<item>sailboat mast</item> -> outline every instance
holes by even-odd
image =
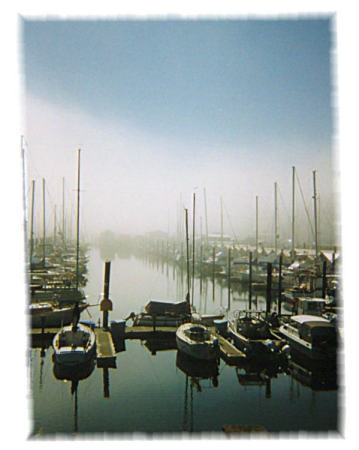
[[[204,200],[205,218],[206,236],[206,244],[208,247],[208,218],[207,207],[207,203],[206,188],[204,188]]]
[[[35,180],[32,180],[32,192],[31,201],[30,228],[30,253],[29,258],[30,262],[30,266],[31,268],[32,261],[34,242],[33,230],[34,226],[34,214],[35,194]]]
[[[78,288],[79,284],[79,242],[80,232],[79,228],[80,214],[80,154],[81,150],[79,148],[78,151],[78,160],[77,181],[77,210],[76,231],[76,288]]]
[[[188,224],[188,209],[185,209],[185,218],[186,238],[186,253],[187,273],[187,291],[186,300],[188,304],[189,307],[190,305],[190,277],[189,258],[189,243]]]
[[[221,210],[221,247],[223,251],[223,242],[224,238],[223,225],[223,200],[221,196],[220,200]]]
[[[317,195],[317,191],[316,174],[317,170],[313,170],[313,191],[314,211],[314,221],[315,241],[315,256],[317,259],[318,255],[318,220]]]
[[[259,218],[258,220],[259,213],[258,200],[258,196],[256,196],[256,258],[258,261],[258,241],[259,241],[258,237],[259,233],[258,230],[258,226]]]
[[[42,181],[42,185],[43,203],[43,221],[42,228],[43,226],[42,232],[43,230],[42,237],[42,261],[44,266],[45,266],[46,258],[45,251],[46,239],[46,235],[45,216],[45,180],[43,177]]]
[[[63,243],[65,243],[65,179],[63,176],[62,181],[62,227],[63,239]]]
[[[53,231],[54,235],[53,239],[54,245],[56,242],[56,231],[57,233],[56,224],[57,219],[56,216],[56,205],[54,205],[54,233]]]
[[[294,261],[295,251],[295,214],[296,210],[295,197],[295,183],[296,169],[294,165],[292,168],[292,237],[291,248],[292,258]]]
[[[193,243],[192,248],[192,304],[193,306],[194,294],[194,289],[195,269],[195,203],[196,197],[194,192],[193,195],[193,230],[192,235],[193,233],[192,239]]]
[[[277,183],[276,181],[274,184],[274,190],[275,208],[275,215],[274,219],[275,225],[275,238],[274,240],[275,254],[277,254],[278,244],[278,209],[277,192],[278,188]]]

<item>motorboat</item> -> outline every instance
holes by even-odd
[[[228,334],[237,348],[244,352],[248,358],[258,358],[271,359],[281,357],[286,357],[289,353],[289,347],[283,339],[276,338],[271,334],[268,322],[262,316],[261,312],[248,310],[250,311],[236,311],[233,318],[228,321]]]
[[[70,325],[62,328],[55,336],[53,340],[54,356],[54,362],[58,364],[69,365],[69,366],[80,365],[86,362],[94,356],[96,345],[96,339],[94,331],[89,327],[79,322],[77,325]]]
[[[335,359],[337,351],[337,329],[330,321],[320,316],[306,315],[297,315],[291,317],[288,322],[283,323],[279,328],[279,332],[287,341],[293,351],[298,352],[304,356],[314,360],[322,360]]]
[[[176,334],[176,341],[178,350],[194,358],[202,360],[211,360],[219,358],[219,345],[218,338],[211,332],[209,328],[200,324],[186,323],[178,327]]]

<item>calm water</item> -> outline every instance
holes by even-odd
[[[55,433],[63,434],[82,433],[142,433],[221,432],[222,425],[260,425],[273,432],[313,431],[322,432],[338,430],[340,418],[339,396],[342,389],[336,389],[334,378],[327,372],[309,371],[307,367],[296,366],[297,377],[283,373],[255,372],[250,368],[237,370],[221,361],[219,367],[198,367],[181,358],[172,342],[153,343],[135,340],[126,340],[125,349],[117,354],[117,368],[111,370],[89,366],[78,381],[64,381],[52,363],[52,347],[43,350],[36,348],[30,349],[30,376],[33,398],[33,435],[50,437]],[[140,312],[149,299],[178,301],[184,298],[181,274],[176,274],[171,267],[156,265],[132,257],[128,259],[114,258],[111,268],[110,296],[115,310],[110,313],[110,320],[124,319],[131,311]],[[227,307],[228,293],[226,286],[216,285],[214,301],[211,280],[201,283],[197,279],[195,287],[195,306],[200,312],[216,313]],[[103,285],[103,264],[97,251],[93,250],[90,257],[88,277],[89,281],[86,288],[89,303],[95,303],[99,300]],[[246,293],[234,292],[229,306],[232,311],[246,306]],[[97,321],[101,316],[97,306],[90,309],[92,320]],[[258,309],[265,309],[264,297],[257,297]],[[166,349],[152,352],[154,345],[160,345]],[[85,313],[81,319],[90,320],[89,316]]]

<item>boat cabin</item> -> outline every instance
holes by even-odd
[[[290,327],[298,332],[298,337],[309,343],[310,343],[314,346],[320,346],[324,344],[331,345],[336,345],[337,336],[336,333],[336,328],[327,320],[323,318],[314,316],[306,315],[298,315],[292,317],[289,325],[284,325],[284,329]]]
[[[304,315],[321,316],[324,312],[324,308],[326,303],[324,299],[320,298],[312,298],[300,297],[297,299],[296,308],[296,313],[299,315]]]

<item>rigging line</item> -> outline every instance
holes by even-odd
[[[305,202],[304,196],[301,185],[299,178],[296,171],[296,179],[297,179],[300,190],[300,191],[304,205],[304,206],[307,216],[310,226],[312,234],[313,237],[314,235],[314,231],[313,226],[307,206]]]

